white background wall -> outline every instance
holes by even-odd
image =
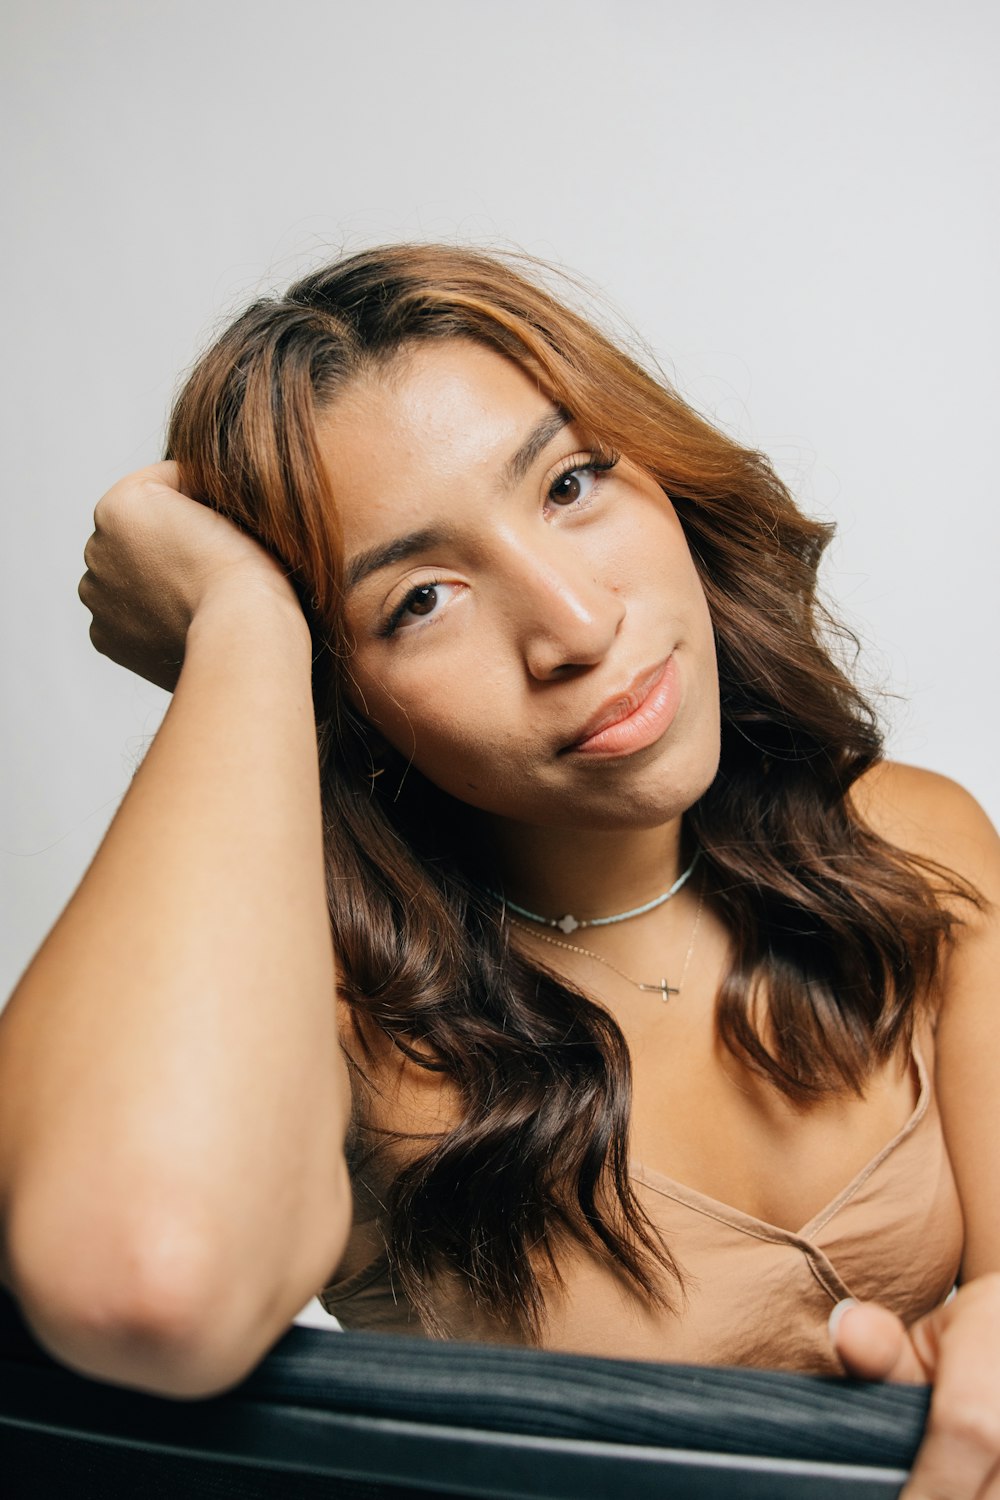
[[[840,523],[826,586],[866,641],[865,672],[905,696],[885,702],[893,754],[955,775],[1000,819],[998,747],[996,446],[998,315],[998,7],[990,0],[428,0],[346,5],[334,0],[76,0],[5,0],[0,41],[6,168],[2,327],[3,624],[0,995],[6,993],[81,875],[164,708],[164,696],[93,654],[75,591],[93,503],[120,474],[156,458],[177,373],[246,297],[340,251],[388,239],[438,238],[520,246],[589,276],[642,332],[689,399],[735,433],[770,452],[807,507]]]

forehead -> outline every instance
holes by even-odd
[[[497,352],[468,340],[458,338],[417,344],[401,352],[389,366],[355,380],[325,412],[319,433],[327,472],[340,515],[348,551],[391,526],[395,531],[413,521],[426,519],[427,504],[446,504],[450,495],[469,498],[471,490],[496,485],[499,471],[533,425],[554,403],[520,367]]]

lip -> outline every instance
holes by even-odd
[[[669,727],[679,705],[679,693],[673,654],[657,665],[638,674],[629,686],[606,701],[579,731],[575,739],[560,752],[599,755],[619,755],[631,753],[654,743]]]

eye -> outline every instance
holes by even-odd
[[[458,586],[431,579],[409,590],[382,627],[380,633],[385,636],[393,635],[398,629],[412,626],[438,612],[441,605],[447,602],[449,595],[447,591]]]
[[[586,466],[570,470],[559,477],[549,489],[549,498],[558,504],[570,504],[575,503],[590,493],[596,483],[596,476],[590,467]]]
[[[418,616],[423,616],[432,613],[438,602],[437,589],[437,584],[426,584],[412,591],[407,597],[405,605],[406,612]]]
[[[560,508],[567,508],[590,498],[600,482],[601,476],[615,467],[618,460],[616,456],[600,457],[594,455],[585,463],[576,462],[557,475],[549,487],[548,498]]]

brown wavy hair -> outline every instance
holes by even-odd
[[[838,1091],[861,1092],[872,1071],[906,1046],[957,919],[941,894],[974,895],[946,872],[901,854],[858,819],[847,793],[883,750],[874,714],[831,652],[832,623],[816,599],[817,566],[832,529],[802,515],[764,457],[721,434],[626,350],[557,298],[512,258],[440,245],[396,245],[355,254],[248,308],[196,364],[171,414],[167,454],[179,461],[189,492],[255,535],[286,564],[316,639],[314,686],[322,776],[330,915],[341,984],[362,1038],[386,1038],[418,1067],[446,1077],[460,1106],[455,1127],[425,1141],[391,1180],[383,1228],[395,1277],[431,1332],[447,1332],[434,1308],[434,1280],[457,1272],[478,1307],[523,1339],[540,1336],[544,1274],[558,1275],[558,1246],[566,1236],[606,1258],[636,1294],[668,1306],[681,1273],[635,1197],[626,1167],[631,1093],[628,1046],[607,1010],[516,951],[471,837],[469,811],[390,755],[388,774],[376,774],[369,728],[347,703],[351,648],[340,613],[343,566],[335,495],[328,492],[317,434],[323,411],[350,382],[391,362],[403,347],[421,339],[471,338],[518,363],[599,447],[623,454],[654,476],[676,509],[707,596],[717,640],[723,730],[720,768],[712,786],[686,814],[686,839],[701,850],[701,875],[731,934],[731,962],[717,1001],[718,1028],[727,1047],[792,1099],[806,1103]],[[766,1035],[755,999],[767,993]]]

